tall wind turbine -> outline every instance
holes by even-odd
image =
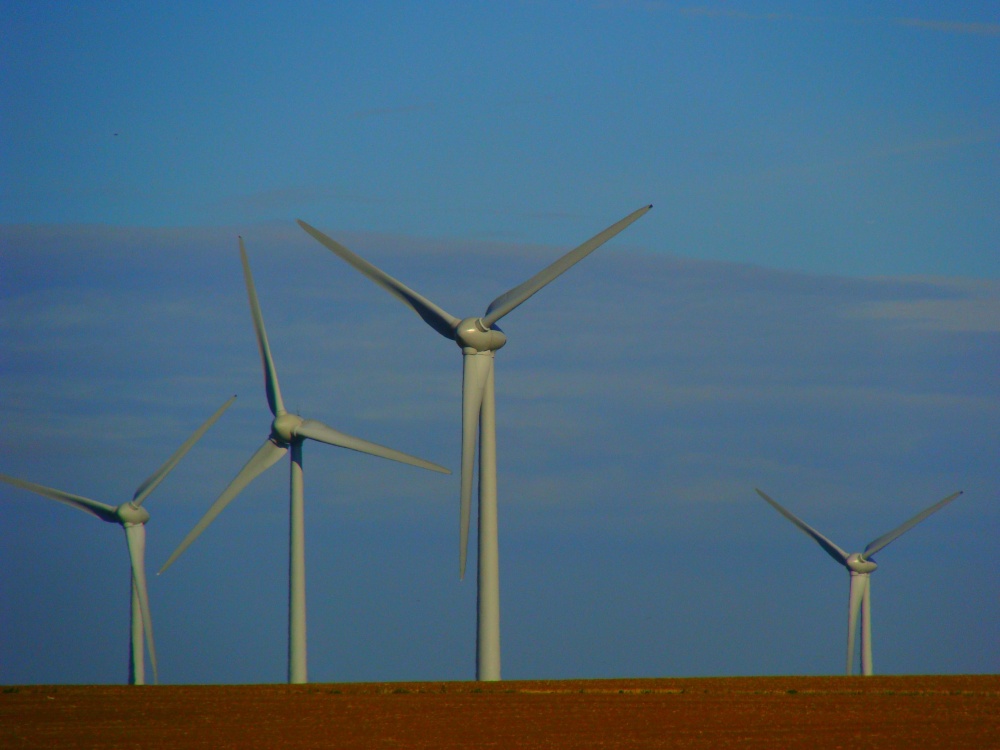
[[[256,478],[290,451],[290,532],[288,682],[305,683],[307,679],[303,478],[302,457],[303,442],[308,439],[381,457],[447,474],[451,473],[448,469],[416,457],[337,431],[318,421],[304,419],[287,411],[284,405],[242,236],[239,241],[241,259],[257,341],[263,366],[267,402],[273,417],[268,437],[157,573],[162,574],[194,541],[236,496]]]
[[[477,680],[501,680],[500,655],[495,399],[494,380],[494,355],[507,341],[497,322],[567,270],[638,219],[650,209],[650,205],[637,210],[563,256],[534,276],[493,300],[482,317],[457,318],[352,252],[328,236],[301,220],[298,224],[323,245],[410,307],[434,330],[460,347],[463,354],[462,431],[460,514],[460,577],[464,578],[466,563],[478,421],[479,467],[477,642]]]
[[[957,498],[962,492],[956,492],[924,510],[897,528],[879,537],[867,545],[864,552],[848,554],[834,543],[791,513],[762,491],[756,488],[757,493],[781,514],[816,542],[832,558],[847,569],[850,575],[850,584],[846,674],[852,676],[855,657],[855,639],[859,609],[862,617],[861,638],[861,655],[862,671],[865,676],[873,674],[871,634],[870,585],[869,575],[878,567],[872,556],[910,529]]]
[[[148,646],[154,682],[158,682],[157,665],[144,564],[146,536],[145,526],[151,515],[142,505],[144,501],[183,457],[236,399],[234,395],[218,409],[159,469],[139,486],[130,501],[114,506],[2,474],[0,480],[7,483],[63,503],[92,515],[103,521],[121,525],[124,529],[129,552],[131,569],[131,608],[129,684],[145,685],[144,653],[143,638]]]

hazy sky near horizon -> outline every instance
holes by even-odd
[[[305,235],[293,221],[305,218],[459,317],[483,312],[491,299],[642,204],[652,212],[505,319],[509,344],[497,355],[503,668],[505,678],[840,673],[843,667],[848,576],[752,492],[757,485],[844,547],[855,550],[956,489],[966,494],[880,553],[873,583],[875,669],[884,672],[996,672],[1000,667],[995,539],[1000,526],[1000,234],[998,182],[1000,15],[982,3],[769,3],[218,3],[206,8],[12,2],[0,67],[0,405],[5,415],[0,471],[117,505],[233,392],[239,400],[149,499],[149,567],[155,571],[265,437],[270,422],[234,238],[245,236],[287,406],[337,428],[458,469],[461,354],[413,314]],[[458,480],[309,442],[305,448],[310,676],[312,680],[470,679],[474,674],[475,545],[466,582],[457,582]],[[127,664],[128,560],[121,530],[4,484],[0,501],[0,682],[123,682]],[[287,461],[245,491],[165,576],[151,579],[151,602],[164,682],[282,682],[285,674],[287,569]]]

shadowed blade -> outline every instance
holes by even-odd
[[[133,506],[139,507],[146,498],[178,463],[183,457],[228,408],[236,398],[235,394],[219,408],[168,460],[161,468],[142,483],[136,491],[132,500]]]
[[[195,540],[235,497],[258,476],[284,456],[288,449],[277,445],[268,439],[258,450],[213,504],[208,511],[182,542],[156,574],[162,574]]]
[[[813,539],[837,562],[845,566],[849,555],[827,538],[798,518],[760,490],[754,490],[767,502],[802,531]]]
[[[125,530],[131,562],[132,578],[138,597],[145,638],[150,657],[154,680],[154,684],[158,684],[158,671],[148,594],[148,590],[144,564],[146,536],[145,524],[137,524],[129,526],[125,526]]]
[[[298,219],[298,224],[315,239],[367,277],[385,289],[411,308],[429,325],[441,335],[452,340],[456,339],[454,332],[460,321],[421,295],[409,288],[304,221]]]
[[[652,208],[652,204],[637,210],[568,253],[528,280],[498,297],[490,304],[482,321],[485,327],[489,328],[503,317],[607,241],[622,231]]]
[[[328,444],[357,451],[446,474],[451,474],[450,470],[433,463],[378,444],[337,431],[320,422],[313,420],[305,420],[295,430],[296,436],[307,438]]]
[[[471,501],[473,482],[473,475],[480,415],[486,382],[493,363],[492,353],[483,354],[468,354],[463,356],[462,429],[460,506],[460,578],[464,578],[466,566],[471,510]]]
[[[262,316],[242,236],[239,240],[241,258],[256,336],[264,371],[266,391],[269,408],[273,416],[285,412],[281,396],[279,385],[270,350]]]
[[[12,477],[4,474],[0,474],[0,480],[12,485],[41,495],[63,503],[108,522],[118,522],[115,507],[86,498]]]
[[[934,504],[897,528],[880,537],[868,544],[861,558],[866,559],[889,544],[904,533],[961,495],[963,491],[959,491]]]

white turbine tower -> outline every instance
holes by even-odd
[[[159,469],[139,486],[131,500],[118,506],[113,506],[55,489],[0,474],[1,481],[66,504],[90,514],[103,521],[121,525],[125,532],[130,557],[131,575],[131,608],[129,684],[145,685],[144,652],[143,639],[148,647],[155,683],[159,682],[144,563],[146,535],[145,526],[151,515],[142,505],[145,500],[182,458],[235,400],[235,395],[214,413]]]
[[[863,675],[873,675],[871,633],[870,583],[869,576],[877,567],[872,556],[910,529],[957,498],[962,492],[956,492],[924,510],[897,528],[870,542],[862,553],[847,553],[827,538],[798,518],[760,490],[756,489],[757,493],[781,514],[820,545],[834,560],[845,567],[850,575],[849,613],[846,667],[847,676],[852,674],[855,658],[855,640],[859,608],[862,616],[861,641],[861,662]]]
[[[252,316],[263,367],[267,400],[273,419],[268,437],[157,573],[163,573],[194,541],[236,496],[256,478],[290,451],[290,533],[288,679],[290,683],[305,683],[307,679],[303,478],[302,447],[305,438],[448,474],[449,470],[436,464],[335,430],[318,421],[308,420],[287,412],[284,406],[257,296],[242,238],[239,238],[240,252]]]
[[[494,382],[494,355],[506,342],[506,335],[495,325],[498,321],[567,270],[638,219],[650,209],[651,205],[637,210],[562,257],[528,280],[491,301],[483,317],[457,318],[358,256],[334,240],[303,221],[297,221],[302,228],[330,250],[413,309],[431,328],[460,346],[463,356],[461,488],[460,499],[460,577],[464,577],[466,562],[478,421],[479,465],[477,642],[477,680],[497,680],[501,678],[500,651],[495,399]]]

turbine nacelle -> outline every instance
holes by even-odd
[[[292,443],[296,438],[298,429],[304,421],[300,416],[287,413],[282,413],[275,417],[272,423],[271,438],[275,443],[282,446],[286,446]]]
[[[485,326],[482,318],[476,317],[470,317],[460,322],[455,330],[455,341],[462,348],[464,353],[479,353],[489,351],[495,351],[503,347],[507,341],[505,334],[496,326],[490,327]]]
[[[877,564],[873,560],[865,559],[861,553],[853,553],[848,556],[845,562],[846,567],[853,573],[862,574],[867,574],[872,572],[877,568]]]
[[[135,506],[131,501],[118,506],[115,510],[115,515],[119,523],[126,527],[141,525],[147,523],[150,518],[150,513],[143,508]]]

